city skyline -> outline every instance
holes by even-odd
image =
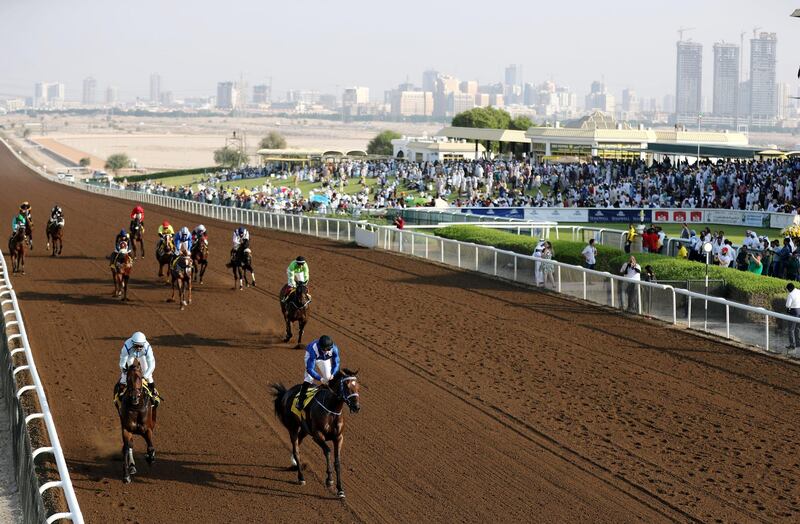
[[[6,35],[28,45],[0,59],[0,95],[31,95],[31,85],[42,80],[66,84],[68,100],[81,100],[82,79],[95,77],[99,89],[116,86],[119,100],[150,99],[149,75],[159,72],[161,89],[180,97],[213,96],[218,82],[246,78],[250,85],[270,84],[273,98],[294,88],[341,95],[346,87],[365,86],[375,102],[407,79],[419,87],[424,71],[432,68],[463,80],[476,80],[483,84],[502,82],[511,75],[536,84],[551,80],[570,87],[582,100],[593,80],[602,80],[610,92],[617,96],[625,89],[635,90],[642,99],[660,98],[674,91],[675,47],[680,26],[696,26],[684,36],[703,45],[703,92],[710,96],[713,83],[713,56],[708,52],[716,42],[738,42],[744,30],[748,40],[756,23],[761,31],[778,33],[776,82],[793,82],[796,65],[788,52],[800,47],[800,29],[790,17],[793,2],[775,2],[766,7],[743,1],[674,2],[668,6],[648,6],[648,17],[612,30],[612,26],[633,16],[619,14],[641,3],[619,0],[611,10],[586,2],[573,2],[577,14],[570,18],[557,9],[509,1],[482,16],[480,26],[451,5],[434,5],[408,0],[407,7],[435,15],[449,14],[447,27],[427,28],[423,25],[392,27],[362,1],[350,1],[347,16],[332,6],[314,0],[313,14],[301,13],[305,25],[299,23],[300,9],[295,6],[281,7],[286,24],[269,24],[256,30],[253,19],[270,10],[269,3],[241,2],[231,12],[252,14],[238,21],[238,31],[221,22],[233,15],[223,11],[214,25],[202,13],[207,0],[163,4],[147,0],[133,8],[87,0],[81,9],[58,4],[39,9],[43,2],[11,0],[0,9],[0,26]],[[74,31],[65,20],[90,11],[98,18],[90,37]],[[430,45],[471,27],[491,38],[459,41],[459,47]],[[12,21],[35,13],[38,21],[32,28]],[[210,35],[201,42],[192,38],[194,23]],[[584,29],[585,38],[564,39],[562,30],[570,29],[571,36]],[[346,24],[367,24],[349,36]],[[126,16],[124,27],[111,23],[112,17]],[[509,24],[520,27],[518,31],[501,29]],[[694,16],[679,16],[682,6]]]

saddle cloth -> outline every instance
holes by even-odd
[[[297,416],[301,419],[305,418],[305,410],[311,402],[319,388],[317,387],[309,387],[307,391],[306,398],[302,402],[302,407],[303,411],[298,411],[296,404],[298,403],[296,401],[299,396],[299,393],[292,398],[291,411]]]

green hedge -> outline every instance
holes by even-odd
[[[120,180],[127,179],[128,182],[136,182],[154,180],[188,175],[203,174],[210,172],[215,172],[220,169],[217,167],[205,167],[201,168],[196,168],[177,170],[158,172],[149,174],[129,176],[119,176],[115,177],[115,180]]]
[[[717,266],[709,266],[709,278],[725,280],[725,297],[738,302],[767,308],[783,312],[783,303],[787,281],[772,277],[760,276],[730,268],[724,268]],[[531,255],[539,239],[472,225],[454,225],[435,229],[434,234],[445,238],[490,246],[527,255]],[[653,254],[640,253],[635,255],[641,266],[651,265],[658,280],[699,280],[705,278],[705,264]],[[630,255],[617,248],[596,245],[598,252],[596,270],[617,274]],[[583,265],[582,251],[586,243],[562,240],[549,240],[553,246],[555,260],[574,265]]]

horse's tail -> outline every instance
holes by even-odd
[[[274,404],[274,408],[276,417],[282,421],[284,420],[283,405],[283,399],[287,391],[286,387],[280,383],[276,383],[272,385],[273,390]]]

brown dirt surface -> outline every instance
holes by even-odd
[[[251,230],[258,287],[236,292],[225,268],[232,225],[152,207],[146,209],[148,256],[134,265],[129,304],[111,298],[112,286],[106,259],[116,233],[127,224],[131,202],[102,197],[48,182],[25,170],[4,148],[0,153],[0,217],[10,217],[21,199],[31,200],[39,225],[55,201],[64,208],[66,220],[64,257],[46,257],[41,229],[25,275],[13,279],[87,522],[297,522],[302,520],[436,522],[534,521],[538,522],[797,521],[800,516],[799,460],[800,367],[659,324],[628,317],[549,294],[383,252],[267,230]],[[272,411],[269,383],[302,381],[302,351],[280,341],[282,325],[277,297],[289,261],[300,253],[310,260],[313,300],[308,339],[328,332],[342,349],[344,365],[360,370],[363,412],[347,416],[343,464],[345,503],[323,486],[324,460],[314,443],[304,442],[301,455],[309,471],[307,486],[294,485],[287,435]],[[110,398],[121,342],[135,330],[146,332],[159,359],[155,378],[166,399],[159,413],[156,465],[149,469],[142,457],[143,441],[137,440],[138,474],[131,485],[122,485],[118,422]],[[156,224],[166,218],[178,227],[203,221],[210,232],[211,262],[205,285],[196,287],[193,304],[184,312],[165,302],[169,290],[157,281],[152,251]]]
[[[89,168],[96,170],[103,170],[105,165],[105,160],[103,159],[62,143],[52,138],[36,137],[33,140],[45,148],[73,162],[77,165],[82,158],[88,157],[90,160],[90,164]]]

